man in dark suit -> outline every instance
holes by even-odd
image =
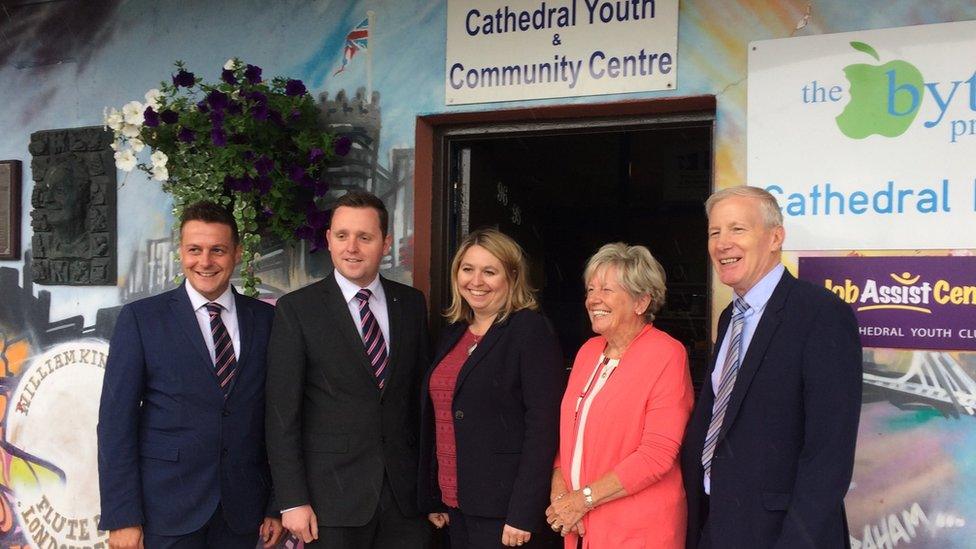
[[[857,325],[851,308],[827,290],[793,278],[779,259],[785,235],[781,212],[774,196],[756,187],[735,187],[715,193],[707,200],[709,253],[719,280],[734,291],[734,300],[720,316],[716,354],[687,428],[681,459],[689,509],[687,548],[733,548],[754,549],[770,547],[830,549],[850,545],[843,501],[851,479],[861,399],[862,356]]]
[[[180,259],[186,282],[174,290],[123,306],[110,345],[101,398],[98,427],[98,459],[101,505],[100,529],[109,531],[109,547],[188,548],[255,548],[260,537],[267,548],[275,543],[283,529],[274,506],[270,502],[271,486],[264,440],[265,356],[274,310],[269,304],[237,294],[228,283],[242,255],[235,221],[228,211],[213,203],[203,202],[186,207],[181,220]]]
[[[431,530],[418,511],[416,492],[419,383],[428,360],[426,304],[423,295],[414,289],[378,276],[381,259],[390,249],[393,239],[388,233],[388,216],[382,201],[367,192],[353,191],[338,199],[326,236],[335,271],[325,279],[282,297],[278,302],[269,353],[267,420],[267,439],[272,473],[285,527],[311,547],[344,548],[426,548]]]

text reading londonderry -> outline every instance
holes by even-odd
[[[649,52],[641,50],[621,55],[612,55],[600,50],[592,51],[587,58],[569,58],[565,55],[553,55],[551,61],[478,67],[467,67],[461,62],[452,63],[448,76],[451,87],[460,90],[492,87],[563,83],[573,90],[586,75],[593,80],[627,78],[670,73],[673,69],[673,54],[669,52]],[[557,31],[579,25],[602,25],[655,19],[655,0],[571,0],[560,5],[541,2],[536,9],[514,9],[508,6],[484,13],[477,9],[468,10],[464,19],[466,34],[472,37],[491,37],[505,34],[543,31],[554,31],[552,46],[558,46],[562,43]]]

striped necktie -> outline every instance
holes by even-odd
[[[732,316],[732,328],[730,336],[730,342],[725,359],[723,372],[713,406],[713,411],[703,449],[702,460],[705,475],[710,477],[712,460],[730,398],[741,362],[740,357],[742,350],[742,335],[745,313],[751,308],[742,298],[735,298],[734,303],[734,312]]]
[[[211,332],[215,355],[214,365],[219,385],[226,399],[229,392],[232,380],[237,371],[237,363],[232,340],[221,318],[222,306],[215,302],[205,304],[210,317]]]
[[[368,301],[373,293],[367,289],[360,289],[355,296],[359,301],[359,310],[361,322],[361,331],[367,357],[370,363],[380,388],[384,387],[387,376],[388,355],[386,343],[378,322],[370,310]]]

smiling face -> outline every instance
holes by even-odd
[[[509,280],[506,272],[500,260],[480,245],[473,245],[465,252],[460,261],[458,269],[455,275],[458,292],[472,310],[476,317],[495,317],[504,306],[509,298]]]
[[[721,282],[730,287],[740,296],[745,295],[756,283],[779,263],[785,232],[782,226],[770,227],[765,224],[758,199],[749,197],[733,196],[715,204],[709,214],[708,231],[708,248],[713,266]]]
[[[333,211],[330,228],[326,233],[332,263],[342,276],[362,288],[368,286],[377,276],[382,257],[389,252],[393,238],[389,235],[384,237],[381,230],[379,214],[375,209],[367,207],[360,208],[356,207],[340,206]]]
[[[198,292],[209,300],[215,300],[228,288],[230,279],[238,262],[241,258],[242,249],[233,242],[232,230],[229,226],[221,223],[210,223],[196,220],[186,221],[181,231],[180,254],[182,268],[188,283]]]
[[[608,339],[612,339],[618,334],[634,333],[642,328],[645,322],[643,315],[650,303],[650,296],[643,296],[636,299],[621,285],[617,266],[609,265],[597,269],[587,282],[585,305],[591,324],[592,330]]]

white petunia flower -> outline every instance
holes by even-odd
[[[124,122],[123,113],[113,108],[106,111],[103,123],[115,132],[121,131]]]
[[[129,124],[124,124],[121,129],[122,135],[128,138],[135,138],[139,136],[140,132],[140,127],[135,125]]]
[[[238,62],[236,58],[229,58],[222,67],[226,70],[234,70],[237,65]]]
[[[145,95],[146,102],[146,106],[151,106],[154,110],[158,111],[160,107],[160,99],[162,95],[158,89],[154,88],[147,91]]]
[[[134,138],[130,138],[128,142],[132,149],[136,153],[141,152],[145,147],[145,143],[137,137],[132,137]]]
[[[144,112],[145,108],[139,101],[131,101],[125,104],[122,109],[122,113],[125,123],[137,126],[141,126],[144,121]]]
[[[168,170],[164,165],[162,166],[154,166],[151,171],[152,171],[152,179],[159,181],[167,181],[169,177]]]
[[[126,172],[130,172],[135,168],[137,161],[135,155],[131,149],[126,149],[114,153],[115,162],[118,169]]]
[[[168,161],[167,155],[161,151],[157,150],[151,154],[151,160],[153,167],[165,167]]]
[[[110,145],[110,148],[114,151],[118,151],[120,148],[120,142],[116,140],[117,141],[113,141]]]

